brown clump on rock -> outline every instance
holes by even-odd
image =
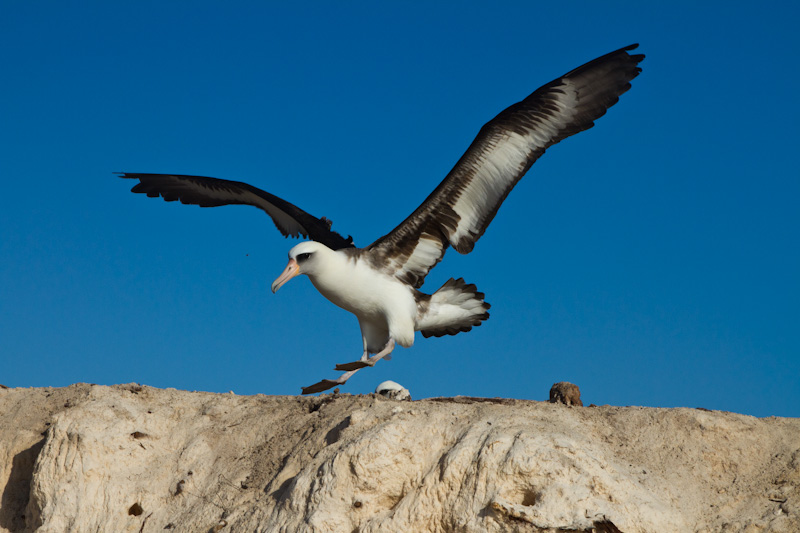
[[[583,406],[580,396],[580,391],[578,386],[568,382],[558,382],[553,385],[550,390],[549,403],[561,403],[568,406]]]

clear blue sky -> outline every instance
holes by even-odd
[[[135,196],[113,171],[197,174],[246,181],[296,203],[365,245],[387,232],[415,208],[447,173],[485,122],[541,85],[592,58],[636,41],[647,57],[632,90],[592,129],[551,148],[513,192],[472,254],[450,253],[428,278],[425,289],[434,290],[449,277],[462,277],[478,286],[493,305],[490,320],[466,335],[423,340],[353,377],[342,392],[365,393],[387,378],[408,386],[415,398],[457,395],[546,399],[551,383],[564,380],[580,385],[586,404],[704,407],[758,415],[800,416],[800,139],[798,3],[693,2],[543,3],[519,2],[378,3],[139,2],[3,2],[0,11],[0,180],[0,383],[10,386],[64,386],[74,382],[124,383],[248,394],[292,394],[323,377],[336,377],[333,365],[360,356],[361,340],[356,319],[319,296],[305,277],[293,280],[274,296],[269,289],[294,242],[282,238],[262,211],[242,206],[204,209]]]

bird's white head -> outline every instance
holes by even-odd
[[[289,252],[289,261],[287,266],[283,272],[273,283],[271,287],[273,293],[277,292],[278,289],[294,277],[300,274],[313,275],[325,259],[322,258],[333,251],[323,244],[315,241],[305,241],[294,246]]]

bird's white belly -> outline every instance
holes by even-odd
[[[413,291],[409,286],[394,278],[386,276],[360,262],[349,262],[346,268],[330,270],[321,275],[311,277],[312,282],[319,292],[334,304],[356,315],[360,321],[367,321],[382,329],[387,329],[396,342],[402,346],[409,346],[413,344],[415,318],[417,309]]]

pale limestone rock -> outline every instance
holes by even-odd
[[[698,410],[601,407],[567,409],[548,403],[454,397],[400,403],[377,396],[328,395],[314,398],[300,397],[241,396],[157,389],[135,385],[108,387],[81,384],[62,389],[0,389],[0,531],[229,532],[500,532],[504,531],[709,532],[800,532],[800,419],[760,418]]]

